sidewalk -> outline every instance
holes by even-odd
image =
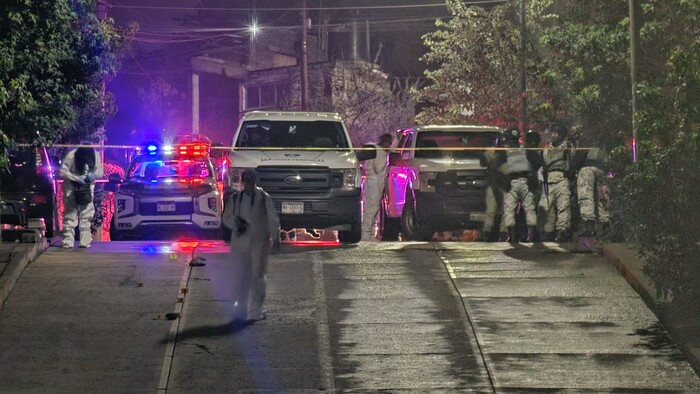
[[[37,232],[36,236],[30,237],[24,237],[25,241],[35,241],[33,242],[4,242],[0,241],[0,308],[1,310],[15,283],[20,277],[24,269],[42,253],[49,245],[49,241],[45,238],[40,238]]]
[[[613,264],[627,281],[641,297],[670,333],[673,340],[680,348],[697,374],[700,375],[700,317],[692,313],[684,312],[681,307],[671,308],[669,303],[657,297],[657,292],[653,284],[643,273],[643,262],[638,258],[637,253],[626,245],[613,243],[603,246],[601,254],[604,258]]]

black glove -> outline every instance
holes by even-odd
[[[234,217],[236,229],[236,235],[239,236],[243,234],[247,231],[249,224],[247,221],[239,216]]]

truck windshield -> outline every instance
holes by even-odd
[[[329,149],[336,150],[350,148],[341,123],[334,121],[278,121],[262,120],[244,122],[235,145],[236,148],[257,148],[262,149],[269,148],[276,149],[280,148],[291,149],[296,148],[305,149],[309,148],[320,149]]]
[[[494,132],[466,132],[444,131],[431,131],[427,132],[422,132],[417,134],[415,158],[479,158],[485,151],[483,148],[495,147],[500,133]]]

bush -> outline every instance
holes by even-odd
[[[614,203],[614,210],[618,217],[626,240],[639,250],[645,262],[644,272],[655,284],[660,296],[682,301],[690,300],[700,295],[700,261],[698,257],[700,253],[700,167],[700,145],[697,133],[689,135],[681,133],[676,140],[667,147],[652,150],[641,160],[627,169],[627,173],[619,184],[620,192]]]

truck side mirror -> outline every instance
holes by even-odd
[[[376,147],[370,144],[366,144],[362,146],[363,149],[356,151],[356,155],[359,161],[364,161],[376,158]]]

